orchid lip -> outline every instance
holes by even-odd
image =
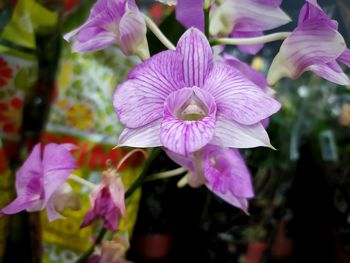
[[[178,109],[175,114],[179,119],[189,121],[195,121],[203,119],[208,113],[208,109],[204,103],[198,98],[194,95],[192,97],[185,102],[183,106]]]

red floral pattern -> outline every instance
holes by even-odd
[[[16,98],[12,98],[9,102],[0,102],[0,130],[1,132],[14,134],[19,132],[21,124],[22,112],[23,101],[21,98],[15,97]]]
[[[2,58],[0,58],[0,88],[6,85],[11,78],[12,78],[13,74],[12,70],[8,63]]]

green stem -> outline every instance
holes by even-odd
[[[274,33],[267,35],[257,37],[247,38],[228,38],[210,39],[209,41],[212,46],[215,45],[247,45],[262,44],[275,41],[282,40],[286,39],[291,33],[292,32],[277,32],[279,33]]]
[[[205,34],[208,39],[209,36],[209,29],[210,23],[209,19],[210,7],[210,1],[208,1],[206,0],[204,4],[204,10],[205,26]]]
[[[149,182],[152,181],[162,179],[170,178],[176,176],[177,176],[186,172],[187,172],[187,169],[186,169],[182,167],[179,168],[163,172],[157,173],[156,173],[147,177],[145,181]]]
[[[107,231],[107,229],[103,227],[102,227],[98,234],[97,238],[95,240],[94,244],[85,252],[84,252],[76,262],[77,263],[85,263],[93,252],[94,252],[95,246],[100,244],[102,242],[103,238]]]
[[[125,199],[126,199],[132,195],[145,180],[146,176],[151,165],[156,158],[157,158],[161,151],[161,148],[154,148],[151,153],[149,157],[146,161],[143,169],[141,173],[134,183],[128,189],[125,194]],[[92,253],[94,252],[95,246],[99,245],[102,241],[107,231],[108,230],[103,227],[102,227],[95,241],[91,247],[85,252],[84,252],[76,262],[77,263],[85,263]]]
[[[125,194],[125,198],[127,198],[132,195],[139,186],[144,182],[149,169],[154,160],[157,158],[161,151],[161,148],[154,148],[151,153],[149,157],[145,163],[143,171],[141,173],[134,183],[129,187]]]

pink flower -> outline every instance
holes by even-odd
[[[141,148],[163,146],[170,150],[179,154],[186,155],[197,151],[208,144],[211,144],[235,148],[248,148],[262,146],[271,147],[267,133],[260,122],[280,109],[280,103],[267,94],[258,86],[252,82],[238,70],[224,63],[213,61],[213,54],[207,39],[198,29],[191,28],[180,38],[175,51],[164,51],[152,57],[136,67],[128,76],[128,80],[118,86],[114,96],[114,106],[119,119],[126,127],[119,138],[119,145]]]
[[[248,207],[248,203],[247,199],[254,197],[253,187],[252,185],[250,173],[243,159],[238,150],[220,147],[212,145],[208,145],[199,151],[187,157],[168,151],[166,151],[167,154],[172,160],[188,169],[189,171],[187,179],[189,184],[193,187],[197,187],[204,184],[208,187],[208,189],[221,198],[232,205],[241,209],[247,213]]]
[[[100,217],[104,220],[104,227],[112,231],[117,231],[118,227],[119,219],[121,215],[125,216],[125,202],[124,198],[125,190],[121,179],[111,168],[102,174],[102,184],[100,185],[91,193],[90,198],[91,207],[87,213],[81,226],[82,228],[87,226],[91,224],[94,220]]]
[[[335,20],[331,20],[318,5],[316,0],[307,0],[300,12],[299,16],[298,25],[289,37],[282,44],[279,52],[274,59],[269,70],[267,79],[270,85],[274,84],[283,77],[288,77],[294,79],[298,78],[306,71],[311,71],[320,76],[328,80],[341,85],[350,85],[349,79],[344,73],[338,62],[341,62],[350,67],[350,52],[347,48],[343,37],[338,31],[338,24]]]
[[[41,145],[37,144],[33,149],[31,153],[20,169],[16,172],[16,186],[17,198],[11,203],[0,211],[0,215],[6,215],[18,213],[23,210],[32,211],[40,211],[46,208],[49,221],[62,217],[60,213],[66,206],[60,202],[63,193],[71,194],[65,183],[68,177],[76,167],[75,161],[69,151],[76,147],[71,144],[59,144],[50,143],[45,146],[41,155]],[[64,198],[70,207],[69,199]]]
[[[64,40],[71,41],[75,35],[77,36],[73,45],[73,51],[78,52],[84,52],[100,50],[112,45],[115,44],[120,47],[123,52],[127,55],[143,52],[148,54],[148,46],[146,36],[146,26],[143,18],[134,0],[98,0],[91,10],[89,18],[83,25],[64,36]]]

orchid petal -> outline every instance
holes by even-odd
[[[350,81],[347,75],[341,71],[340,73],[338,70],[334,70],[334,66],[333,68],[328,65],[330,64],[316,64],[308,67],[307,70],[309,70],[322,77],[323,78],[335,83],[339,85],[350,85]],[[338,65],[340,70],[341,69],[339,65]]]
[[[119,147],[124,146],[134,147],[138,148],[157,147],[162,145],[160,141],[160,134],[161,118],[141,127],[133,129],[125,128],[119,137],[118,144]]]
[[[195,167],[194,162],[195,164],[195,159],[193,155],[191,155],[187,156],[170,151],[166,149],[165,148],[165,153],[166,153],[168,157],[178,164],[184,167],[190,171],[193,172],[195,171]]]
[[[146,27],[145,22],[139,11],[135,12],[128,9],[122,18],[121,18],[119,26],[120,34],[120,46],[124,53],[128,55],[135,53],[138,46],[142,43],[145,38],[146,32],[147,31]]]
[[[176,52],[172,51],[164,51],[152,57],[135,68],[129,75],[129,80],[119,85],[114,95],[113,103],[120,121],[128,128],[138,128],[148,124],[153,121],[162,117],[163,113],[164,101],[170,93],[180,88],[184,87],[181,60]]]
[[[74,43],[71,49],[75,52],[87,52],[100,50],[105,48],[109,46],[114,42],[116,41],[116,37],[114,33],[107,31],[102,31],[98,33],[94,35],[95,36],[84,42],[80,42],[78,38]],[[90,28],[85,30],[82,32],[90,33],[89,29],[90,30],[97,30],[93,28]]]
[[[339,61],[343,63],[348,67],[350,68],[350,49],[347,48],[337,59]]]
[[[163,145],[170,150],[180,154],[186,155],[199,149],[206,145],[212,138],[214,133],[216,108],[214,98],[208,93],[198,88],[184,88],[171,94],[166,100],[163,120],[161,126],[161,134],[160,138]],[[207,109],[207,115],[201,119],[192,121],[193,120],[183,120],[176,116],[176,112],[181,108],[192,95],[196,96],[205,106]]]
[[[323,77],[330,79],[329,74],[329,63],[334,63],[335,59],[339,57],[344,51],[346,47],[344,39],[337,30],[337,25],[332,22],[318,7],[308,3],[305,4],[309,11],[302,11],[300,15],[299,25],[287,39],[282,44],[279,52],[276,56],[271,65],[267,78],[270,85],[274,84],[283,77],[289,77],[293,79],[299,78],[304,71],[315,69],[315,73]],[[338,75],[334,78],[339,80],[343,77]]]
[[[263,127],[262,124],[258,123],[253,125],[243,125],[233,121],[229,120],[224,117],[219,115],[217,118],[215,130],[215,134],[212,141],[210,143],[215,145],[234,148],[252,148],[262,146],[268,147],[272,147],[267,133]]]
[[[75,161],[70,152],[66,148],[67,146],[62,147],[61,145],[51,143],[47,144],[44,150],[43,160],[44,182],[44,190],[45,194],[44,199],[44,207],[48,203],[53,194],[64,184],[71,172],[77,168]],[[49,218],[52,218],[50,214],[48,212]],[[70,146],[74,148],[74,145]]]
[[[212,13],[212,18],[210,26],[210,31],[212,35],[222,34],[227,35],[234,31],[248,32],[263,31],[272,29],[278,27],[291,21],[288,15],[280,9],[277,1],[271,2],[272,1],[250,0],[223,0],[221,4],[214,9]]]
[[[214,97],[217,105],[218,111],[234,121],[246,125],[251,125],[257,123],[275,113],[281,108],[280,103],[270,96],[266,94],[263,90],[255,85],[243,76],[240,72],[226,64],[220,63],[215,63],[213,68],[206,80],[205,85],[203,88],[211,93]]]
[[[120,178],[116,177],[114,177],[110,179],[109,188],[109,192],[110,190],[111,197],[116,207],[118,207],[120,211],[121,215],[123,215],[124,216],[126,212],[125,203],[125,197],[124,199],[125,194],[125,190],[122,182]]]
[[[251,81],[256,85],[262,89],[264,90],[268,87],[266,79],[264,75],[260,72],[252,68],[251,66],[235,57],[226,53],[223,56],[225,60],[225,63],[233,67],[241,72],[245,77]]]
[[[212,51],[208,41],[202,32],[195,28],[191,28],[184,33],[178,42],[176,49],[176,52],[179,53],[183,60],[183,74],[185,82],[187,87],[195,86],[200,87],[204,84],[205,77],[210,70],[212,65]]]
[[[210,145],[203,149],[205,156],[205,160],[207,160],[205,166],[205,176],[208,181],[208,183],[215,192],[220,191],[223,193],[226,191],[231,191],[235,196],[245,198],[252,198],[254,195],[250,173],[246,165],[244,160],[237,149],[224,148],[218,146]],[[213,161],[215,165],[212,164]]]
[[[14,200],[8,205],[0,210],[0,216],[4,215],[8,215],[17,213],[31,207],[35,206],[40,198],[40,195],[33,195],[21,194],[23,195],[18,195],[16,199]]]
[[[176,12],[176,19],[186,28],[195,27],[204,32],[204,0],[179,0],[177,1]]]
[[[41,159],[41,144],[35,145],[30,154],[26,160],[16,174],[16,191],[18,196],[24,193],[30,193],[31,195],[36,194],[40,196],[42,192],[41,190],[42,186],[43,167]]]
[[[241,52],[253,55],[257,54],[263,47],[265,45],[261,44],[258,44],[254,45],[239,45],[237,46],[238,48]],[[233,31],[232,37],[237,38],[247,38],[254,37],[263,36],[263,32],[259,31],[253,32],[235,31]]]
[[[248,203],[247,199],[243,198],[240,198],[234,195],[229,191],[227,191],[224,193],[219,192],[215,192],[209,184],[206,185],[209,190],[213,192],[222,199],[228,203],[236,207],[241,209],[247,213],[248,209]]]

